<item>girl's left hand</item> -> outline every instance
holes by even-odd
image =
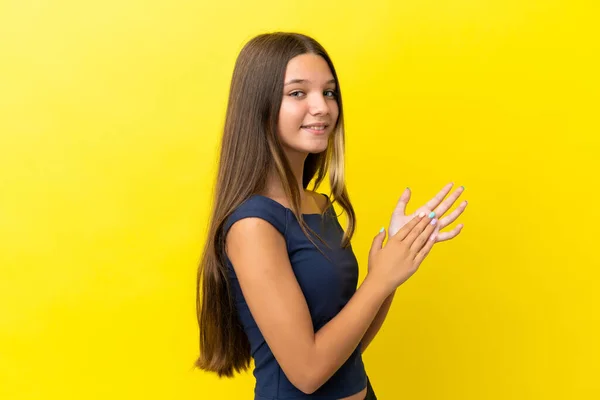
[[[467,205],[467,201],[463,201],[457,208],[446,217],[442,217],[456,201],[465,189],[461,186],[445,200],[444,199],[453,187],[453,183],[449,183],[435,196],[424,205],[419,208],[409,215],[405,215],[406,207],[409,202],[411,193],[408,187],[401,196],[393,212],[388,231],[388,237],[392,237],[407,223],[418,214],[423,211],[428,214],[434,210],[435,216],[439,221],[437,226],[432,235],[436,236],[436,243],[448,240],[457,236],[463,228],[464,224],[459,224],[452,231],[439,233],[444,228],[457,219],[465,209]]]

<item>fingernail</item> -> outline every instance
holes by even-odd
[[[436,224],[438,220],[434,218],[435,219],[432,219],[430,223],[431,225],[435,225]]]
[[[379,232],[381,233],[384,232],[384,227],[382,227]]]
[[[432,211],[428,216],[430,218],[434,218],[436,214],[434,214],[436,213]]]
[[[435,232],[430,236],[430,240],[433,241],[436,239],[437,235],[437,233]]]
[[[425,212],[421,212],[418,216],[421,218],[425,216]]]
[[[465,186],[461,186],[462,189],[465,190]]]

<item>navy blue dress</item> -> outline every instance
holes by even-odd
[[[236,221],[249,217],[258,217],[272,224],[285,238],[291,266],[308,305],[315,333],[337,315],[355,293],[358,281],[358,263],[351,247],[341,248],[341,240],[344,233],[331,204],[323,214],[303,214],[304,221],[329,245],[330,249],[325,246],[314,236],[313,240],[329,259],[323,256],[305,236],[291,210],[272,199],[259,195],[253,195],[239,206],[226,221],[224,227],[224,236]],[[256,379],[254,400],[299,400],[304,399],[335,400],[346,397],[361,391],[367,386],[367,378],[359,346],[331,378],[312,394],[308,395],[296,388],[288,379],[282,370],[257,326],[243,295],[231,261],[226,257],[230,280],[238,314],[244,330],[248,337],[255,366],[253,373]]]

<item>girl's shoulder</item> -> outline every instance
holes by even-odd
[[[274,200],[258,194],[254,194],[240,204],[229,216],[225,221],[223,232],[225,237],[233,224],[238,221],[245,218],[260,218],[267,221],[277,229],[280,233],[285,234],[287,227],[287,217],[286,208]]]

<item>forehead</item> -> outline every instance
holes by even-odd
[[[315,83],[322,83],[333,79],[333,75],[325,59],[320,56],[313,54],[302,54],[291,59],[288,63],[285,76],[286,82],[291,79],[303,79],[312,81]]]

